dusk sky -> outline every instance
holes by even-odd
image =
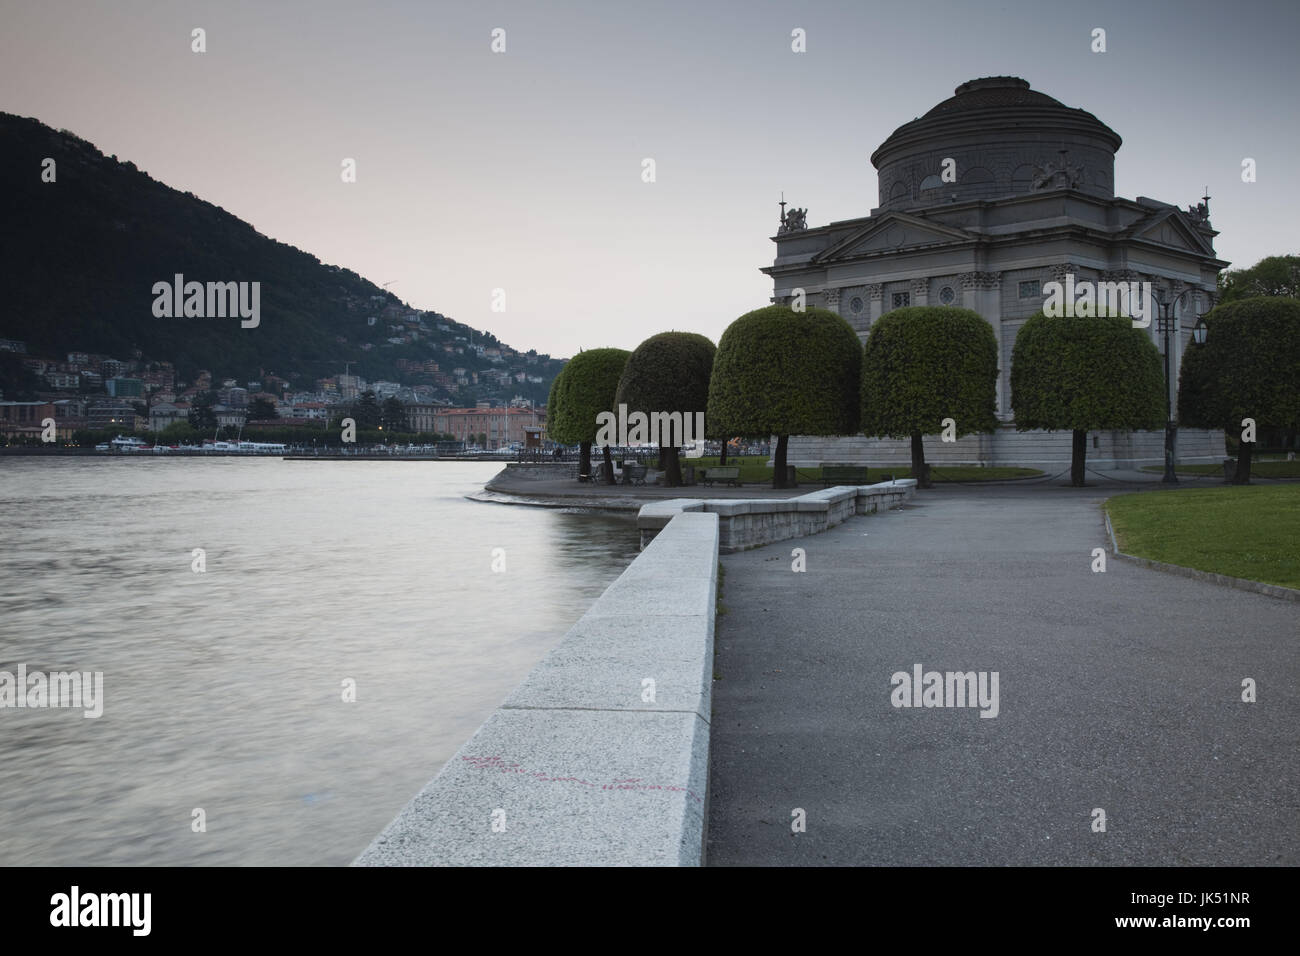
[[[1242,268],[1267,255],[1299,252],[1300,184],[1297,180],[1300,5],[1291,0],[1211,2],[707,2],[268,2],[0,0],[0,109],[69,130],[165,183],[219,205],[266,234],[388,287],[405,301],[494,333],[514,347],[570,356],[580,348],[634,346],[656,332],[678,328],[717,338],[737,315],[767,304],[772,286],[757,269],[772,262],[780,194],[808,211],[809,226],[866,215],[879,202],[870,153],[899,125],[921,115],[972,77],[1014,74],[1067,105],[1091,111],[1125,139],[1116,159],[1116,192],[1188,205],[1209,188],[1218,255]],[[191,53],[191,29],[205,29],[207,53]],[[1106,29],[1107,52],[1091,53],[1092,30]],[[1241,182],[1244,157],[1257,160],[1257,182]],[[791,52],[791,31],[806,30],[807,53]],[[356,159],[357,182],[341,182],[341,162]],[[505,30],[505,53],[491,52],[493,28]],[[506,312],[490,310],[495,288],[506,290]],[[656,182],[641,181],[644,158],[655,160]]]

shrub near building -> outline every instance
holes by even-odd
[[[873,326],[864,347],[861,386],[861,431],[870,437],[911,438],[912,475],[925,487],[929,487],[922,436],[944,433],[944,419],[952,419],[951,434],[955,436],[996,430],[997,342],[991,325],[975,311],[949,307],[904,307],[887,312]]]
[[[1294,429],[1300,426],[1300,299],[1262,296],[1220,304],[1205,315],[1206,340],[1203,345],[1192,344],[1184,354],[1180,377],[1179,420],[1196,427],[1223,428],[1235,436],[1247,433],[1242,420],[1253,419],[1256,432],[1267,427]],[[1236,473],[1233,483],[1248,484],[1254,441],[1240,440]]]
[[[710,382],[706,424],[712,433],[757,438],[775,435],[773,488],[786,488],[786,460],[789,435],[850,435],[858,432],[862,348],[852,327],[837,313],[815,307],[799,312],[787,306],[771,306],[742,315],[726,329],[719,343]]]
[[[1088,430],[1160,429],[1164,420],[1165,386],[1160,352],[1142,329],[1134,328],[1129,318],[1117,316],[1077,317],[1071,314],[1054,317],[1040,314],[1029,319],[1019,331],[1013,349],[1011,375],[1012,402],[1017,429],[1072,430],[1071,483],[1083,487]]]

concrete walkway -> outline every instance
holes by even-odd
[[[726,556],[714,684],[708,863],[715,865],[1295,865],[1300,862],[1300,619],[1296,604],[1108,559],[1106,573],[1092,573],[1092,549],[1109,545],[1099,504],[1131,486],[1090,475],[1091,488],[1072,489],[1054,481],[978,487],[946,486],[923,492],[902,510],[853,520],[820,535]],[[999,714],[985,720],[976,708],[894,708],[890,675],[923,670],[999,672]],[[807,573],[791,572],[791,550],[806,549]],[[1242,703],[1242,679],[1255,679],[1259,702]],[[1105,810],[1106,832],[1092,832],[1094,807]],[[792,833],[792,810],[806,814],[806,832]]]

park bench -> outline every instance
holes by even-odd
[[[739,476],[740,470],[739,466],[722,466],[701,469],[701,479],[707,487],[716,481],[725,481],[730,485],[740,486]]]
[[[822,478],[825,486],[832,484],[842,484],[861,485],[869,483],[868,468],[859,466],[824,466],[822,470]]]
[[[623,471],[623,484],[644,485],[646,476],[647,468],[644,464],[632,463],[624,464]]]

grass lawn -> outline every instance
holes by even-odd
[[[1044,473],[1033,469],[1014,468],[943,467],[932,466],[931,475],[934,483],[973,481],[985,481],[1038,476]],[[729,456],[727,466],[740,466],[740,482],[747,484],[771,483],[773,469],[766,464],[768,458],[760,456],[739,457]],[[868,483],[879,482],[887,474],[899,479],[912,477],[910,467],[895,468],[872,468],[868,470]],[[797,469],[798,482],[821,485],[821,468]],[[681,459],[683,465],[694,465],[697,469],[718,466],[718,458],[713,456],[696,459]],[[658,467],[656,462],[652,462],[652,467]]]
[[[1293,461],[1279,460],[1260,460],[1256,459],[1251,461],[1251,475],[1266,478],[1286,478],[1291,477],[1300,478],[1300,460]],[[1222,464],[1200,464],[1196,465],[1176,465],[1176,473],[1199,475],[1222,475]],[[1143,472],[1163,473],[1163,466],[1143,466]]]
[[[1300,485],[1234,486],[1124,494],[1109,499],[1105,504],[1121,551],[1154,560],[1300,590]]]

